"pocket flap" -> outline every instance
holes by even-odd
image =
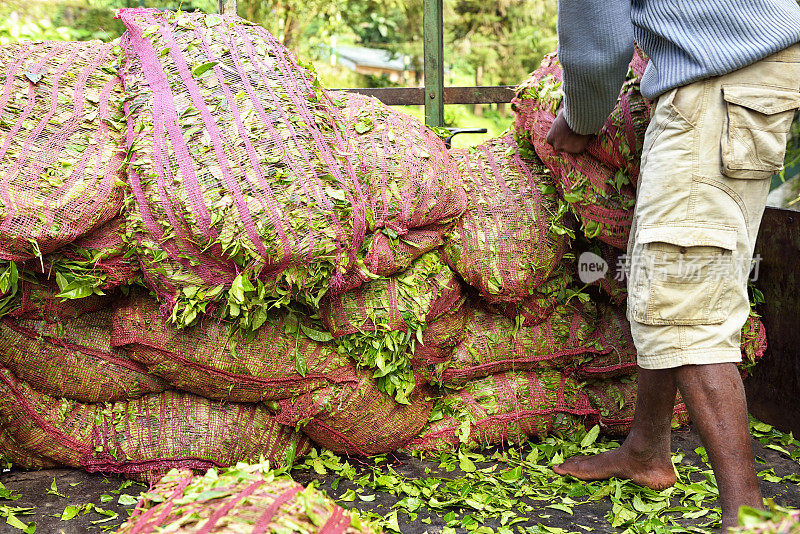
[[[800,108],[800,92],[793,90],[770,88],[762,86],[734,85],[723,85],[724,99],[728,102],[754,110],[767,115],[778,113]]]
[[[733,251],[737,246],[737,230],[732,228],[710,227],[687,223],[679,225],[664,225],[644,226],[639,229],[637,239],[642,243],[651,243],[658,242],[667,243],[677,246],[689,247],[696,246],[713,246]]]

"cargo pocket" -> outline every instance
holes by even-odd
[[[795,110],[800,107],[800,92],[793,90],[744,85],[723,85],[723,93],[727,110],[727,130],[722,137],[722,173],[729,177],[750,179],[769,178],[783,167],[788,134],[793,118]]]
[[[638,322],[649,325],[693,325],[720,324],[727,318],[732,286],[736,280],[733,255],[736,245],[737,234],[735,229],[676,226],[661,226],[640,229],[637,238],[641,257],[633,259],[638,272],[634,275],[633,318]]]

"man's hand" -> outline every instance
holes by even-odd
[[[570,127],[565,118],[562,109],[559,113],[551,127],[546,138],[547,143],[554,147],[557,150],[577,154],[583,152],[593,135],[584,135],[575,133]]]

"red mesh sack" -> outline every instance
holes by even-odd
[[[368,229],[388,228],[402,236],[407,230],[455,221],[463,212],[466,206],[466,199],[457,168],[441,139],[421,121],[386,105],[376,98],[352,93],[332,93],[331,97],[342,103],[347,137],[354,143],[357,155],[356,168],[369,193]]]
[[[745,377],[749,375],[753,368],[764,355],[767,347],[767,339],[765,327],[759,316],[753,310],[742,328],[741,337],[742,361],[739,367]]]
[[[622,436],[627,435],[633,422],[637,393],[637,381],[635,376],[593,382],[585,386],[584,390],[590,399],[591,405],[598,413],[598,420],[602,434],[613,436]],[[677,392],[671,425],[674,429],[686,425],[690,422],[687,410],[679,393]]]
[[[38,455],[32,454],[20,447],[5,427],[0,426],[0,468],[5,469],[8,463],[17,468],[33,470],[40,469],[47,469],[59,467],[58,463]]]
[[[547,279],[558,264],[568,245],[567,234],[558,235],[552,231],[553,224],[561,219],[552,181],[541,163],[521,158],[519,149],[511,136],[491,140],[470,150],[454,150],[452,154],[458,165],[468,197],[468,207],[449,236],[443,251],[446,261],[468,283],[479,290],[484,299],[494,302],[514,302],[531,295],[537,287]]]
[[[597,312],[593,304],[561,305],[545,320],[533,326],[518,326],[506,317],[487,310],[478,303],[471,303],[466,326],[466,338],[457,346],[452,360],[425,371],[425,377],[433,382],[455,387],[492,374],[507,371],[524,371],[542,368],[560,368],[570,366],[580,355],[597,350],[593,333],[597,323]]]
[[[112,309],[107,309],[83,314],[75,318],[52,317],[45,319],[26,319],[0,318],[0,363],[38,391],[56,397],[62,397],[88,403],[125,400],[163,391],[169,388],[166,382],[149,374],[146,367],[128,357],[124,351],[111,347],[110,341]]]
[[[450,450],[461,444],[470,448],[502,443],[521,443],[532,437],[544,437],[552,434],[568,436],[579,427],[583,427],[583,418],[596,414],[589,404],[587,396],[579,388],[577,383],[556,370],[544,370],[536,372],[514,373],[501,373],[468,383],[463,389],[446,395],[438,400],[430,421],[420,433],[406,448],[412,450],[433,451]]]
[[[497,304],[492,307],[515,323],[528,327],[533,326],[547,319],[553,312],[558,304],[565,299],[565,291],[573,281],[573,276],[566,262],[562,262],[556,269],[548,280],[543,283],[529,296],[518,302]]]
[[[211,468],[233,465],[239,462],[256,462],[262,457],[274,465],[284,465],[309,451],[309,443],[305,438],[275,420],[262,406],[255,404],[218,403],[194,395],[169,391],[126,402],[99,404],[84,404],[39,394],[4,368],[0,373],[0,420],[19,445],[31,453],[70,467],[86,469],[91,472],[115,473],[141,480],[150,480],[173,468],[181,467],[201,471]]]
[[[379,531],[360,519],[357,511],[351,512],[345,510],[312,486],[305,488],[287,477],[277,478],[260,465],[247,466],[242,465],[219,472],[213,470],[203,476],[195,476],[188,470],[173,470],[166,474],[140,501],[128,520],[117,530],[117,534],[148,534],[166,529],[174,533],[196,533],[233,534],[247,532],[253,534],[301,532],[306,533],[316,532],[330,534],[373,534]]]
[[[8,368],[39,391],[51,395],[86,402],[102,402],[133,398],[167,389],[167,384],[156,377],[148,374],[145,367],[128,358],[124,352],[111,347],[110,340],[112,307],[116,301],[116,295],[101,296],[96,294],[86,298],[65,301],[57,296],[59,288],[51,282],[28,277],[20,281],[19,300],[14,310],[6,317],[0,318],[0,364]]]
[[[120,217],[116,217],[90,233],[59,249],[55,252],[44,256],[41,262],[38,258],[27,261],[23,266],[27,270],[43,274],[49,278],[58,280],[62,295],[68,298],[82,298],[96,290],[101,291],[132,283],[140,278],[139,263],[123,240],[125,220]]]
[[[417,388],[408,396],[408,404],[400,404],[390,395],[381,391],[376,380],[368,372],[360,371],[358,383],[332,386],[303,395],[295,399],[279,401],[278,421],[286,425],[297,426],[317,444],[340,454],[374,455],[398,450],[418,434],[427,420],[433,405],[426,388]]]
[[[342,116],[311,71],[299,64],[293,54],[262,28],[236,17],[128,8],[119,15],[128,30],[123,39],[125,88],[132,97],[126,104],[129,146],[132,156],[128,179],[133,193],[127,206],[129,240],[134,244],[151,287],[175,309],[172,321],[187,326],[217,303],[219,314],[241,320],[242,327],[253,327],[255,311],[296,298],[314,306],[326,291],[340,286],[347,271],[354,266],[366,232],[368,200],[351,161],[354,146],[344,135]]]
[[[617,248],[625,249],[631,224],[635,199],[634,188],[638,180],[639,162],[644,136],[650,117],[650,103],[640,95],[639,82],[648,62],[637,48],[616,107],[600,132],[589,144],[586,151],[580,154],[558,152],[546,142],[546,136],[556,116],[563,97],[561,86],[563,79],[560,65],[555,54],[547,55],[531,77],[520,85],[511,107],[516,113],[516,133],[519,138],[530,141],[539,157],[551,171],[561,195],[580,218],[583,232],[590,238],[595,237]]]
[[[124,183],[120,180],[124,157],[124,121],[121,107],[125,95],[118,75],[119,47],[114,43],[86,42],[19,42],[0,46],[0,206],[0,258],[7,260],[25,260],[47,254],[85,234],[117,215],[121,207]]]
[[[311,332],[296,316],[276,311],[251,337],[246,337],[218,320],[208,320],[201,324],[187,329],[177,329],[163,318],[154,299],[140,294],[115,309],[111,337],[113,346],[123,346],[130,358],[142,364],[152,373],[166,380],[171,386],[209,398],[237,402],[255,402],[289,398],[332,384],[357,380],[350,357],[336,353],[334,347],[313,341],[303,332]]]
[[[399,402],[408,402],[408,396],[414,389],[415,382],[412,369],[412,360],[417,344],[432,347],[454,346],[460,323],[447,314],[461,307],[464,302],[460,284],[455,275],[442,261],[437,250],[418,257],[407,271],[390,277],[375,280],[345,293],[326,297],[320,305],[320,317],[324,326],[332,335],[339,351],[353,357],[361,366],[374,369],[381,390],[394,395]],[[451,328],[433,330],[439,339],[429,335],[427,341],[424,336],[427,326],[446,316],[443,325]]]
[[[636,361],[637,354],[630,331],[630,324],[626,316],[626,307],[600,303],[598,307],[600,320],[596,332],[596,345],[600,350],[594,353],[583,355],[581,363],[575,372],[576,376],[583,379],[606,379],[635,374],[637,367]]]

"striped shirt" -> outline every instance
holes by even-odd
[[[642,80],[641,89],[644,96],[651,99],[668,90],[703,79],[737,70],[800,41],[800,7],[795,0],[559,0],[558,20],[559,58],[564,70],[565,113],[568,124],[577,133],[597,133],[613,108],[626,75],[635,40],[651,60]]]

